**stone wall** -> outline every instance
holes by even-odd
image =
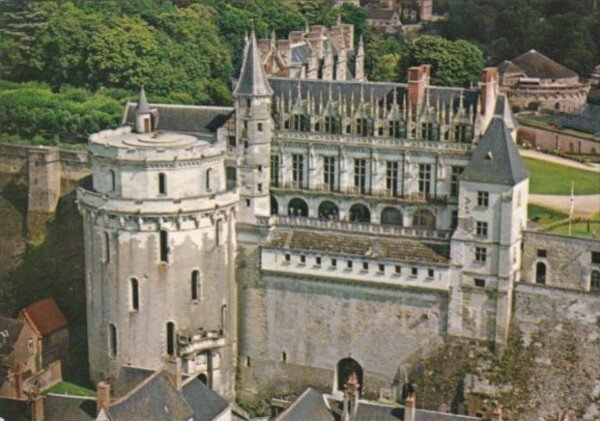
[[[538,148],[542,150],[549,150],[553,151],[558,150],[566,153],[581,154],[600,154],[600,139],[594,139],[572,135],[559,131],[555,131],[529,126],[523,125],[519,128],[518,135],[518,144],[523,145],[529,145],[534,148]]]
[[[540,283],[541,279],[541,273],[538,280],[538,269],[542,270],[541,265],[545,266],[546,272],[544,282],[548,286],[584,291],[589,291],[592,270],[600,270],[600,263],[592,264],[592,252],[600,253],[600,240],[584,239],[530,231],[524,231],[522,263],[522,276],[521,281],[525,283]]]

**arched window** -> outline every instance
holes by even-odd
[[[113,324],[109,324],[109,352],[111,357],[113,357],[117,356],[118,347],[117,340],[117,330],[115,325]]]
[[[230,190],[235,188],[237,184],[237,173],[236,168],[232,166],[228,166],[227,168],[226,166],[226,181],[227,189]]]
[[[173,322],[169,322],[166,324],[166,328],[167,350],[167,354],[172,356],[175,355],[175,326]]]
[[[434,214],[430,211],[426,209],[421,209],[414,213],[413,218],[413,226],[414,228],[431,230],[435,229],[436,220]]]
[[[320,219],[333,220],[339,220],[339,209],[337,205],[331,201],[326,200],[321,202],[318,209],[318,214]]]
[[[278,207],[278,203],[276,199],[272,194],[270,197],[271,216],[272,215],[277,215],[279,211]]]
[[[590,290],[596,292],[600,292],[600,271],[596,270],[591,271],[591,275]]]
[[[351,358],[344,358],[339,361],[337,365],[337,389],[343,391],[346,383],[351,377],[355,377],[358,383],[359,395],[360,396],[362,391],[363,383],[363,370],[361,365],[355,360]]]
[[[210,168],[206,170],[206,187],[207,191],[211,189],[211,184],[212,168]]]
[[[108,232],[104,232],[103,235],[103,259],[105,263],[109,263],[110,259],[110,236]]]
[[[159,194],[163,195],[166,194],[166,175],[163,173],[159,173],[158,178],[158,188]]]
[[[204,373],[200,373],[197,378],[204,384],[207,385],[208,383],[208,379],[206,374]]]
[[[192,272],[191,279],[191,296],[192,300],[200,300],[201,298],[201,282],[200,273],[197,269]]]
[[[371,218],[370,217],[370,212],[366,205],[360,204],[355,204],[350,207],[349,213],[349,218],[351,222],[370,223]]]
[[[135,278],[131,278],[130,283],[131,304],[131,308],[134,312],[139,310],[139,284],[137,279]]]
[[[169,254],[168,239],[168,235],[167,231],[161,229],[160,234],[160,258],[161,262],[168,262]]]
[[[545,284],[546,282],[547,269],[546,264],[542,262],[538,262],[536,265],[536,283],[541,284]]]
[[[111,186],[111,191],[114,192],[116,191],[116,176],[115,171],[111,169],[109,171]]]
[[[391,207],[387,207],[382,210],[381,216],[381,225],[389,225],[402,226],[403,220],[401,211],[395,208]]]
[[[308,217],[308,206],[306,202],[302,199],[298,198],[295,198],[289,201],[288,208],[288,214],[291,216],[297,216]]]

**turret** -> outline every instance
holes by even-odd
[[[150,109],[147,99],[145,91],[142,85],[140,92],[138,101],[135,113],[135,131],[138,133],[148,133],[154,131],[158,123],[158,112],[154,109]]]
[[[358,81],[365,81],[364,70],[364,65],[365,57],[364,44],[362,34],[359,39],[359,43],[356,57],[355,68],[355,79]]]
[[[270,199],[269,195],[270,183],[270,145],[272,134],[271,99],[273,92],[268,81],[260,57],[256,38],[254,30],[245,48],[245,55],[239,79],[233,93],[236,111],[236,136],[239,144],[243,144],[243,161],[240,167],[241,195],[240,217],[242,221],[252,223],[257,216],[270,216]]]

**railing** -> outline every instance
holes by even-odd
[[[345,135],[321,133],[309,132],[283,131],[278,131],[273,134],[274,141],[283,141],[287,142],[296,140],[299,141],[312,142],[317,141],[326,142],[330,144],[335,142],[349,145],[354,144],[363,145],[404,147],[414,149],[437,150],[469,151],[473,148],[473,144],[469,143],[461,143],[441,141],[434,141],[406,139],[395,139],[384,137],[375,137],[352,135]]]
[[[449,196],[445,194],[441,195],[436,195],[428,193],[423,193],[415,192],[403,195],[398,192],[394,193],[391,189],[370,189],[366,186],[364,189],[354,186],[346,186],[339,188],[332,188],[327,184],[320,183],[310,187],[305,184],[307,183],[292,182],[289,181],[281,183],[277,186],[271,185],[271,190],[291,190],[300,191],[304,193],[328,193],[332,195],[355,196],[368,196],[380,198],[391,198],[408,201],[417,202],[424,202],[433,201],[444,202],[448,201]]]
[[[343,221],[336,221],[295,216],[273,215],[269,217],[257,217],[257,224],[263,226],[279,226],[304,227],[314,229],[333,230],[356,233],[367,234],[397,236],[403,236],[441,240],[446,240],[450,238],[451,232],[446,230],[431,230],[409,227],[403,227],[387,225],[378,225],[367,223],[362,223]]]

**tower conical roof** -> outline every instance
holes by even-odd
[[[143,85],[140,90],[140,92],[136,110],[137,113],[142,114],[146,114],[151,113],[151,112],[147,99],[145,91]]]
[[[236,87],[234,91],[234,95],[245,95],[268,96],[274,94],[269,84],[260,58],[258,46],[254,31],[252,31],[251,37],[246,50],[240,76]]]
[[[481,140],[473,152],[470,160],[460,177],[460,180],[466,181],[483,182],[481,183],[513,186],[526,179],[531,175],[523,163],[509,130],[501,116],[495,115],[492,120]]]

